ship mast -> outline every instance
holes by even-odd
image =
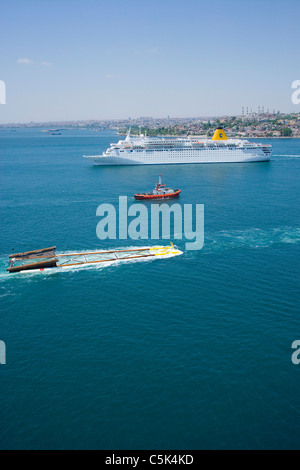
[[[125,141],[130,141],[130,136],[131,126],[128,131],[127,136],[126,135]]]

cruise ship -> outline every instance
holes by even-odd
[[[117,143],[110,144],[110,146],[102,155],[84,156],[95,165],[135,165],[180,164],[217,163],[236,163],[269,161],[272,153],[272,149],[271,145],[250,142],[246,140],[236,139],[228,139],[223,128],[218,127],[215,132],[212,139],[202,139],[194,137],[160,138],[147,136],[142,134],[138,136],[130,136],[130,129],[125,139],[121,140]]]

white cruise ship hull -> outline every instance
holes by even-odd
[[[234,163],[261,162],[270,160],[270,154],[266,154],[262,149],[255,149],[255,153],[252,149],[244,149],[237,148],[233,149],[205,149],[189,151],[183,150],[178,152],[150,151],[135,152],[125,151],[120,155],[112,155],[84,156],[95,165],[107,166],[116,165],[152,165],[179,164]]]
[[[138,137],[130,137],[130,130],[125,139],[113,144],[101,155],[83,156],[88,159],[95,165],[103,166],[144,165],[186,164],[213,163],[237,163],[269,161],[272,153],[271,145],[265,144],[260,144],[252,143],[246,140],[234,139],[228,139],[223,128],[219,127],[216,130],[211,140],[207,138],[203,139],[195,137],[176,137],[172,138],[152,137],[147,137],[142,134]]]

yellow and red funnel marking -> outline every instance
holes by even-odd
[[[225,129],[219,128],[218,127],[215,131],[214,136],[213,134],[212,140],[228,140],[228,139],[224,130]]]

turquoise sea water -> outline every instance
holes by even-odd
[[[300,448],[300,420],[299,403],[300,367],[291,362],[291,343],[300,338],[299,292],[299,263],[300,241],[299,198],[300,141],[296,139],[272,140],[274,155],[270,163],[125,167],[92,167],[81,155],[98,153],[120,137],[109,131],[96,133],[85,130],[63,130],[61,136],[46,135],[39,129],[0,130],[1,206],[0,287],[0,340],[5,341],[7,350],[7,365],[0,365],[0,449],[214,449]],[[181,256],[164,260],[130,262],[112,266],[46,274],[10,275],[5,272],[9,253],[56,245],[59,252],[144,245],[146,241],[100,241],[96,235],[96,210],[99,204],[107,202],[117,205],[119,195],[127,195],[132,204],[134,191],[151,190],[160,171],[170,187],[180,187],[182,193],[179,203],[205,204],[205,245],[201,251],[185,251],[185,240],[175,242],[185,253]]]

